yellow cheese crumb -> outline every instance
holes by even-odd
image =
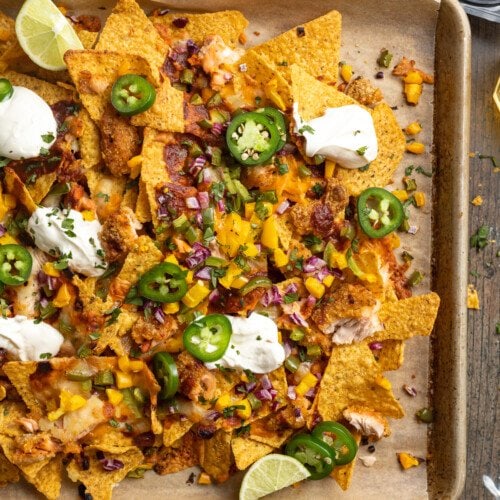
[[[410,123],[405,129],[406,134],[411,135],[415,135],[421,132],[422,128],[421,124],[419,122],[415,121],[415,122]]]
[[[403,202],[409,199],[407,198],[409,197],[407,191],[403,190],[395,190],[391,192],[393,193],[392,194],[402,202]]]
[[[412,467],[416,467],[420,465],[420,461],[417,458],[410,454],[405,452],[400,452],[402,453],[397,453],[397,456],[400,463],[403,469],[406,470]]]
[[[479,310],[480,308],[478,293],[473,284],[469,284],[467,290],[467,307],[468,309],[472,309]]]
[[[471,202],[472,204],[476,206],[481,206],[483,203],[483,198],[479,195],[478,194]]]
[[[203,472],[202,472],[199,477],[198,480],[198,484],[203,485],[208,485],[212,484],[212,481],[210,477],[207,473]]]

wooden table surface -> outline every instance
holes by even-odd
[[[499,395],[500,336],[495,333],[496,324],[500,321],[500,256],[496,256],[500,248],[500,171],[495,172],[491,160],[476,157],[470,159],[470,191],[471,199],[480,194],[485,199],[481,206],[470,206],[469,230],[471,235],[484,223],[492,228],[492,239],[497,240],[478,252],[471,249],[469,263],[469,282],[476,286],[480,299],[480,311],[468,310],[468,366],[467,370],[468,380],[467,395],[468,399],[467,476],[462,498],[466,500],[493,497],[483,488],[482,475],[487,473],[498,485],[500,473],[500,403]],[[500,162],[500,113],[493,104],[492,95],[497,80],[500,76],[500,25],[469,16],[472,33],[472,81],[470,151],[493,156]]]

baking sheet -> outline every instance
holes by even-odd
[[[371,77],[379,70],[376,60],[382,48],[387,48],[394,56],[393,63],[398,62],[403,55],[416,60],[418,67],[432,73],[435,64],[435,39],[439,2],[432,0],[380,0],[376,2],[365,0],[318,0],[305,2],[285,0],[243,2],[236,0],[183,0],[174,2],[161,2],[164,6],[181,11],[214,11],[228,9],[240,9],[250,21],[247,33],[250,46],[334,9],[340,10],[343,20],[341,59],[351,64],[356,74]],[[404,366],[397,372],[388,372],[394,391],[408,414],[403,420],[391,420],[392,435],[376,444],[376,462],[372,468],[366,468],[358,460],[351,488],[344,494],[332,479],[304,483],[298,488],[275,494],[275,498],[329,498],[362,499],[389,498],[422,499],[436,496],[436,490],[429,491],[427,469],[425,465],[402,472],[396,458],[396,451],[408,451],[419,457],[427,457],[427,426],[418,423],[414,416],[416,410],[429,405],[428,395],[430,344],[427,338],[416,338],[406,342]],[[434,108],[434,88],[426,85],[418,107],[407,106],[403,97],[401,80],[390,76],[390,71],[386,69],[384,80],[374,80],[380,86],[388,103],[397,107],[395,112],[401,127],[418,119],[423,125],[423,130],[417,139],[427,145],[427,153],[419,156],[406,155],[395,177],[391,189],[400,188],[405,167],[411,164],[420,165],[429,171],[435,160],[431,156]],[[236,498],[242,474],[219,486],[204,487],[185,483],[191,471],[185,471],[164,477],[149,472],[144,480],[126,480],[114,490],[114,498],[139,498],[145,494],[151,499],[173,495],[177,498]],[[415,256],[413,268],[422,271],[426,277],[423,283],[415,290],[415,294],[423,294],[431,288],[431,265],[429,257],[435,250],[431,238],[432,179],[417,175],[418,189],[426,192],[427,202],[423,210],[412,210],[412,222],[420,228],[415,236],[404,235],[400,251],[407,249]],[[96,13],[102,16],[109,12],[114,1],[63,2],[67,7],[76,9],[80,13]],[[15,485],[2,490],[2,498],[14,498],[34,496],[33,490],[27,485]],[[448,10],[447,19],[457,15],[457,3],[451,0],[441,2]],[[63,491],[62,498],[75,498],[76,486],[70,483]],[[417,388],[417,397],[411,398],[402,389],[403,383]],[[451,152],[459,137],[447,134],[446,144]],[[16,1],[0,0],[0,8],[14,7],[20,4]],[[143,2],[146,12],[160,2]],[[358,455],[368,455],[367,447],[361,447]],[[437,496],[445,494],[446,487],[441,487]],[[439,263],[435,269],[434,278],[440,273]],[[464,60],[456,61],[460,69]],[[456,198],[450,197],[448,203],[453,203]],[[443,146],[440,136],[436,140]]]

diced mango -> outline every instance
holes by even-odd
[[[231,288],[239,289],[246,285],[249,281],[249,280],[246,276],[242,275],[239,275],[241,276],[236,277],[232,283],[231,286]]]
[[[171,253],[172,254],[167,255],[165,259],[164,258],[164,262],[172,263],[176,265],[180,265],[179,264],[177,257],[175,255]]]
[[[52,302],[55,307],[60,308],[67,306],[71,303],[72,295],[70,285],[63,283],[59,289],[55,297]]]
[[[120,356],[118,359],[118,365],[119,369],[123,372],[128,372],[130,368],[130,358],[129,360],[128,356]]]
[[[326,287],[330,287],[333,284],[334,280],[334,276],[330,274],[323,279],[323,283]]]
[[[405,190],[396,190],[392,191],[392,194],[402,202],[403,202],[409,199],[408,192]]]
[[[246,243],[245,246],[245,250],[243,250],[243,254],[247,257],[251,258],[256,257],[259,253],[259,251],[255,244],[251,243]]]
[[[414,193],[414,197],[417,207],[421,207],[425,205],[425,194],[422,192],[418,191]]]
[[[142,360],[138,359],[132,359],[131,361],[130,359],[129,367],[130,371],[136,373],[142,371],[144,367],[144,363]]]
[[[249,202],[245,203],[245,217],[246,219],[250,219],[254,213],[255,209],[255,202]]]
[[[348,267],[348,265],[345,253],[339,252],[335,250],[333,250],[330,257],[330,261],[329,263],[330,267],[335,268],[342,270]]]
[[[289,258],[287,254],[281,249],[277,247],[274,251],[274,260],[277,267],[281,267],[286,266],[289,262]]]
[[[128,388],[133,386],[133,381],[131,375],[128,373],[122,372],[124,371],[117,370],[115,373],[115,382],[118,389],[123,389]]]
[[[188,291],[182,299],[182,301],[187,307],[192,308],[196,307],[199,303],[203,301],[210,293],[210,291],[201,280],[198,280]]]
[[[308,277],[305,282],[305,286],[311,295],[317,299],[319,299],[324,295],[325,291],[325,285],[324,285],[316,278],[312,277]]]
[[[278,233],[278,229],[277,225],[276,216],[273,214],[265,220],[263,225],[261,239],[261,244],[270,249],[274,249],[278,248],[278,240],[279,242]]]
[[[175,302],[171,303],[164,303],[162,307],[163,312],[166,314],[173,314],[177,313],[180,309],[180,307],[179,302]]]
[[[479,195],[475,197],[471,202],[474,206],[481,206],[483,204],[483,200],[482,196]]]
[[[48,413],[47,417],[50,421],[54,421],[61,417],[65,413],[71,411],[75,411],[83,407],[86,403],[86,399],[82,396],[73,394],[67,390],[63,389],[59,396],[60,401],[60,405],[58,409]]]
[[[406,150],[411,153],[416,154],[423,154],[425,151],[425,146],[423,143],[415,142],[411,142],[406,145]]]
[[[186,275],[186,281],[189,285],[193,283],[194,277],[194,272],[193,270],[189,270]]]
[[[237,405],[240,406],[244,406],[244,408],[240,408],[236,410],[236,413],[238,417],[244,420],[249,419],[252,413],[252,409],[250,403],[247,398],[242,400],[238,401]]]
[[[414,83],[406,83],[404,86],[404,91],[406,98],[407,102],[414,105],[418,104],[423,89],[423,85]]]
[[[215,404],[215,409],[218,411],[222,411],[223,409],[233,405],[233,396],[229,393],[225,393],[218,398]]]
[[[421,132],[422,128],[421,124],[419,122],[415,121],[415,122],[410,123],[405,129],[406,134],[411,135],[415,135]]]
[[[226,271],[225,276],[219,278],[219,283],[226,288],[229,289],[232,285],[235,279],[242,274],[242,269],[233,262],[231,262]]]
[[[115,389],[110,388],[106,388],[106,392],[108,399],[113,406],[117,406],[123,399],[123,393]]]
[[[308,391],[316,386],[318,382],[318,379],[310,372],[308,372],[302,379],[298,385],[296,387],[296,394],[300,396],[304,396]]]
[[[423,83],[423,79],[421,75],[418,71],[409,71],[407,75],[404,78],[404,82],[408,84],[421,84]]]
[[[402,453],[397,453],[397,456],[400,463],[403,469],[406,470],[412,467],[414,467],[419,466],[420,462],[417,458],[410,454],[405,452],[400,452]]]
[[[203,485],[211,485],[212,483],[212,481],[210,477],[207,473],[203,472],[201,472],[198,478],[198,484]]]
[[[386,238],[390,245],[391,249],[395,249],[400,247],[401,241],[397,233],[393,232],[394,233],[389,234]]]
[[[55,269],[54,266],[53,262],[47,262],[43,264],[42,269],[45,274],[52,277],[60,277],[61,274],[59,270]]]
[[[350,81],[353,75],[353,70],[351,65],[347,64],[341,64],[340,74],[343,80],[347,83]]]
[[[332,161],[328,160],[325,163],[325,172],[324,177],[327,178],[332,178],[335,171],[336,164]]]
[[[19,244],[18,240],[11,236],[10,234],[6,233],[6,234],[0,237],[0,245],[15,244]]]

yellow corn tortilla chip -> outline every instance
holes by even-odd
[[[172,417],[167,417],[163,423],[163,445],[166,447],[172,446],[175,442],[182,438],[191,428],[193,426],[193,422],[188,419],[182,420],[178,418]]]
[[[137,448],[133,443],[132,437],[126,436],[119,430],[110,427],[108,423],[100,424],[105,428],[105,432],[101,432],[101,427],[96,428],[94,432],[89,435],[92,436],[91,441],[84,440],[88,443],[87,449],[99,450],[105,453],[113,453],[120,454],[133,449]]]
[[[125,478],[129,471],[133,470],[141,464],[144,458],[138,447],[119,454],[111,453],[104,454],[107,459],[118,460],[123,463],[123,468],[113,471],[105,471],[102,466],[101,462],[96,458],[94,452],[87,453],[90,465],[88,470],[82,470],[79,466],[77,460],[72,460],[67,467],[68,477],[75,482],[81,482],[85,485],[87,492],[91,494],[94,500],[111,500],[113,487]]]
[[[253,421],[251,425],[248,437],[255,441],[265,444],[273,448],[278,448],[295,432],[291,429],[280,429],[279,423],[277,422],[278,418],[275,413],[261,419]]]
[[[83,121],[83,128],[82,135],[79,139],[80,152],[82,160],[83,166],[87,169],[91,168],[100,163],[102,157],[100,145],[100,135],[97,126],[91,118],[87,110],[85,109],[81,109],[78,116]]]
[[[184,106],[183,93],[176,89],[171,85],[169,80],[165,80],[157,90],[155,102],[151,108],[146,111],[133,116],[130,122],[135,126],[145,126],[167,132],[184,132]]]
[[[122,52],[130,56],[140,56],[147,60],[150,65],[155,85],[160,83],[160,71],[168,51],[168,46],[135,0],[118,0],[111,14],[107,19],[95,48],[99,51],[109,51]]]
[[[14,43],[16,39],[15,28],[15,21],[11,18],[0,11],[0,54],[3,54],[8,47]]]
[[[33,361],[27,362],[21,362],[13,361],[3,365],[3,370],[23,400],[35,419],[40,417],[42,415],[42,411],[40,407],[40,403],[33,392],[31,391],[29,377],[37,370],[37,363]]]
[[[56,456],[40,469],[38,473],[34,475],[30,475],[24,474],[27,481],[34,485],[37,490],[49,500],[57,500],[60,494],[62,478],[62,460],[60,456]]]
[[[82,44],[85,49],[92,49],[96,42],[100,32],[95,32],[86,30],[82,28],[77,24],[73,26]]]
[[[8,460],[19,468],[23,474],[27,479],[36,477],[40,470],[44,468],[51,460],[51,458],[42,459],[42,460],[30,463],[24,463],[20,464],[15,462],[15,455],[14,453],[16,448],[14,439],[10,437],[6,436],[0,436],[0,446]]]
[[[33,201],[38,205],[49,192],[53,184],[57,179],[57,174],[54,172],[39,176],[38,176],[33,184],[26,187]]]
[[[218,482],[222,482],[228,479],[230,468],[232,464],[231,441],[231,434],[219,429],[211,439],[203,440],[200,447],[200,465],[205,471],[209,475]]]
[[[127,311],[122,308],[121,312],[117,318],[116,321],[100,330],[101,335],[93,351],[97,354],[101,354],[110,343],[111,339],[122,336],[129,332],[139,317],[139,314],[131,311]],[[122,350],[118,355],[123,355],[125,354]]]
[[[199,449],[202,445],[192,432],[188,432],[178,441],[172,447],[163,447],[159,450],[154,468],[155,472],[161,475],[177,472],[199,464]]]
[[[27,410],[25,404],[21,402],[9,401],[4,400],[0,404],[0,434],[12,437],[18,436],[24,433],[19,424],[18,419],[26,416]]]
[[[237,64],[237,71],[234,76],[233,80],[235,93],[241,95],[250,104],[254,104],[255,95],[258,95],[271,101],[283,111],[292,106],[291,90],[290,86],[283,76],[273,68],[272,63],[263,55],[249,49],[240,59]],[[271,93],[272,81],[275,80],[276,93],[279,97],[273,97]],[[261,92],[246,92],[246,87],[254,87],[257,85]],[[247,70],[243,72],[239,69],[244,64]],[[262,105],[266,105],[265,101]]]
[[[349,463],[345,465],[335,467],[330,476],[333,477],[342,490],[346,491],[349,487],[352,480],[354,469],[356,462],[356,458]],[[352,434],[355,439],[357,444],[359,445],[361,439],[361,435],[353,430]]]
[[[96,122],[100,120],[110,99],[112,85],[121,74],[130,73],[142,75],[151,82],[156,82],[146,59],[141,56],[115,52],[91,50],[69,50],[63,55],[71,77],[78,91],[83,104],[89,113],[91,118]]]
[[[148,197],[147,188],[142,178],[139,182],[139,191],[136,204],[135,210],[135,214],[138,220],[143,223],[151,221],[152,217]]]
[[[247,437],[237,437],[232,439],[231,446],[236,466],[240,470],[244,470],[260,458],[274,451],[273,447],[263,443],[261,443]]]
[[[308,71],[314,77],[320,77],[326,82],[336,82],[338,75],[338,69],[341,33],[341,14],[334,10],[300,26],[304,29],[304,35],[299,37],[300,31],[295,27],[262,44],[250,49],[267,58],[277,70],[290,82],[290,66],[295,63]]]
[[[32,199],[31,195],[26,186],[18,176],[14,170],[9,167],[5,167],[4,171],[5,173],[5,186],[7,191],[18,199],[25,208],[31,213],[35,211],[37,207],[36,203]]]
[[[123,208],[128,208],[134,212],[137,205],[138,193],[138,186],[132,186],[130,187],[126,185],[126,187],[120,207]]]
[[[36,93],[50,105],[52,105],[63,100],[71,100],[75,98],[74,93],[70,90],[34,77],[12,71],[4,71],[0,76],[2,78],[7,78],[13,85],[25,87]]]
[[[191,39],[198,44],[202,44],[207,37],[213,35],[218,35],[224,40],[225,44],[233,48],[237,46],[241,35],[249,24],[248,21],[241,12],[232,10],[210,13],[168,13],[164,15],[155,15],[150,18],[154,25],[158,25],[159,32],[163,32],[162,27],[166,27],[166,35],[174,41],[185,39]],[[184,28],[176,28],[171,21],[180,17],[185,17],[189,20]]]
[[[382,343],[383,346],[381,350],[377,351],[373,351],[375,357],[381,370],[384,371],[390,371],[399,369],[402,365],[404,361],[404,342],[400,340],[394,340],[384,340]]]
[[[359,404],[375,410],[384,415],[395,418],[401,418],[404,414],[402,407],[395,398],[391,390],[381,386],[378,382],[383,378],[382,373],[376,362],[368,345],[363,343],[337,346],[332,349],[332,353],[319,387],[318,396],[318,410],[323,420],[329,420],[338,421],[342,416],[343,410],[349,406]]]
[[[370,341],[391,339],[396,340],[404,340],[417,335],[426,336],[431,333],[437,314],[440,302],[439,296],[433,292],[430,293],[393,302],[385,302],[381,307],[378,313],[380,321],[384,326],[385,330],[376,333],[369,339]]]
[[[378,143],[378,154],[375,160],[371,162],[367,170],[363,172],[358,169],[346,169],[339,166],[336,170],[336,176],[347,189],[350,195],[356,196],[369,187],[383,187],[392,182],[392,177],[403,157],[406,145],[405,137],[391,108],[386,103],[380,103],[373,109],[372,116]]]
[[[0,452],[0,487],[4,487],[10,483],[15,483],[19,481],[20,477],[20,473],[19,469],[8,460],[5,455],[1,450]]]

